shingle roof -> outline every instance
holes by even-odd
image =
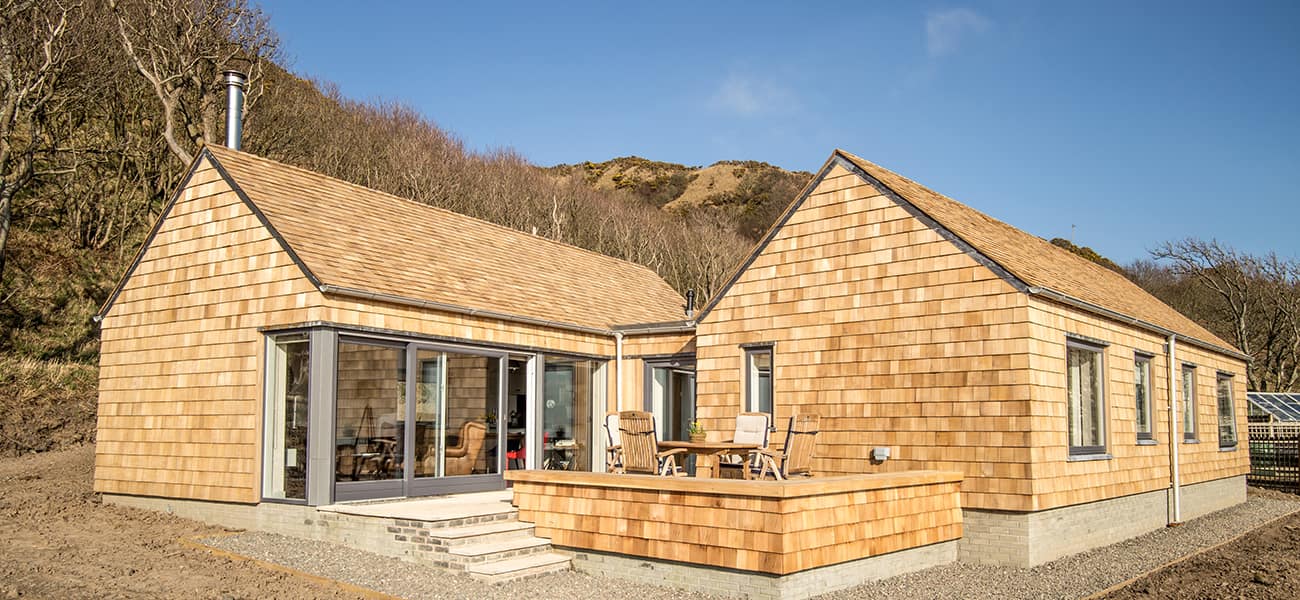
[[[1044,288],[1227,350],[1236,350],[1233,346],[1147,292],[1120,274],[1101,266],[929,189],[909,179],[845,151],[836,152],[961,239],[978,252],[1029,286]]]
[[[645,267],[360,186],[242,152],[211,145],[206,150],[260,211],[311,273],[327,288],[336,287],[604,330],[616,324],[663,322],[683,319],[683,298],[655,273]]]

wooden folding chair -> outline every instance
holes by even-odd
[[[682,473],[677,461],[677,456],[687,453],[686,449],[659,450],[653,415],[645,411],[621,411],[618,416],[618,423],[623,461],[623,472],[631,474],[652,474],[677,476]]]
[[[791,417],[784,447],[780,453],[769,450],[759,450],[751,453],[751,463],[758,465],[757,478],[763,479],[770,473],[776,480],[784,480],[793,477],[812,477],[812,460],[815,448],[815,439],[819,429],[820,415],[812,414],[801,414]]]

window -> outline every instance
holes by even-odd
[[[1071,341],[1067,345],[1068,433],[1071,455],[1103,454],[1105,450],[1105,423],[1102,375],[1103,363],[1100,347]]]
[[[773,415],[773,384],[772,380],[773,366],[773,350],[771,346],[746,349],[746,410],[753,412],[763,412]]]
[[[1136,422],[1135,426],[1137,439],[1145,441],[1153,440],[1153,427],[1151,397],[1151,361],[1149,356],[1137,355],[1134,362]]]
[[[1232,390],[1232,375],[1220,373],[1217,378],[1216,390],[1218,410],[1219,444],[1220,448],[1235,448],[1237,444],[1237,432]]]
[[[307,334],[292,334],[269,338],[267,380],[265,403],[263,497],[268,499],[287,500],[306,500],[307,437],[309,418],[310,343]]]
[[[1197,441],[1197,432],[1195,378],[1196,369],[1194,365],[1184,365],[1181,370],[1181,389],[1183,406],[1182,417],[1182,424],[1185,441]]]

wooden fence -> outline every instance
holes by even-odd
[[[1300,425],[1249,424],[1249,445],[1251,469],[1247,479],[1249,485],[1276,489],[1293,493],[1300,493]]]

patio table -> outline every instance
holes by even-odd
[[[695,478],[712,478],[717,476],[717,462],[719,457],[724,454],[747,454],[752,450],[758,449],[759,445],[728,442],[697,442],[668,440],[659,442],[659,449],[686,449],[688,453],[697,455],[704,459],[697,462]]]

